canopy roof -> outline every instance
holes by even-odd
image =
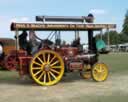
[[[83,22],[81,23],[85,22],[92,23],[94,19],[93,15],[90,15],[86,16],[36,16],[36,21],[49,22]]]
[[[84,23],[80,24],[56,24],[46,23],[48,24],[42,23],[12,23],[11,25],[11,29],[12,31],[17,30],[31,30],[42,31],[40,30],[45,31],[55,30],[66,31],[73,31],[78,30],[82,31],[93,30],[98,30],[107,29],[105,28],[110,29],[115,29],[116,27],[116,25],[114,24],[82,24]]]

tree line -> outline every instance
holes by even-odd
[[[115,45],[119,44],[128,43],[128,9],[127,12],[126,12],[124,21],[122,31],[120,33],[116,31],[112,31],[106,32],[102,34],[102,38],[105,42],[107,45],[107,43],[108,39],[107,41],[108,34],[109,32],[109,36],[110,40],[109,40],[111,45]],[[101,35],[99,34],[96,35],[96,40],[101,39]]]

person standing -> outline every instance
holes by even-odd
[[[19,35],[19,41],[20,49],[27,50],[27,34],[26,30],[22,30],[24,31]]]
[[[34,54],[38,49],[39,44],[37,40],[35,35],[35,31],[31,30],[30,32],[29,30],[29,44],[31,47],[31,54]]]

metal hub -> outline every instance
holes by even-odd
[[[50,72],[50,66],[51,65],[47,64],[44,66],[44,70],[48,72],[49,70]]]

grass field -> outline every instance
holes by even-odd
[[[92,80],[85,80],[80,77],[78,73],[72,73],[63,78],[61,82],[56,85],[48,87],[36,85],[33,81],[27,78],[25,81],[21,80],[16,72],[2,71],[0,71],[0,102],[128,102],[128,54],[124,53],[123,54],[119,53],[120,54],[115,54],[101,55],[100,58],[100,62],[102,62],[106,63],[109,67],[109,71],[110,71],[108,79],[104,82],[97,83]]]
[[[102,63],[102,61],[106,63],[108,66],[110,70],[110,73],[115,74],[120,74],[118,75],[124,74],[128,74],[128,53],[117,53],[113,54],[105,55],[100,56],[100,60]]]

